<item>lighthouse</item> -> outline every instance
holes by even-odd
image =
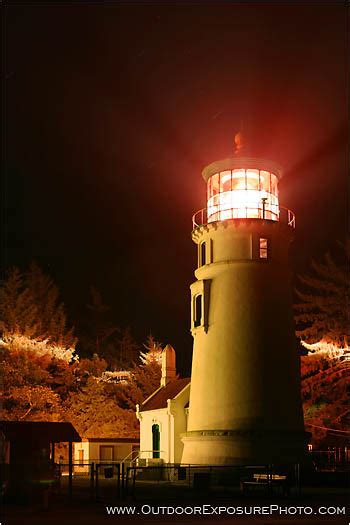
[[[296,348],[293,322],[291,276],[289,261],[289,248],[294,235],[295,217],[292,211],[281,206],[279,202],[278,185],[282,175],[282,167],[269,160],[252,156],[245,146],[242,134],[238,133],[235,138],[235,152],[231,157],[214,162],[204,168],[202,174],[207,186],[207,207],[194,215],[192,238],[198,249],[198,260],[194,282],[191,286],[191,331],[193,338],[193,350],[190,397],[187,432],[182,435],[183,449],[182,463],[214,465],[295,462],[304,456],[306,443],[300,394],[299,361]]]

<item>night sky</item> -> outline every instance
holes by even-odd
[[[205,205],[205,185],[200,172],[207,163],[233,155],[233,137],[242,124],[249,131],[256,153],[283,164],[286,174],[280,185],[280,203],[295,211],[297,228],[292,257],[295,272],[306,271],[311,260],[333,247],[336,239],[344,238],[347,230],[348,126],[348,71],[347,13],[344,3],[302,5],[213,3],[127,3],[40,5],[8,3],[5,11],[5,124],[3,269],[14,264],[24,268],[34,259],[58,282],[72,322],[78,318],[88,299],[89,285],[94,284],[112,307],[117,324],[130,326],[137,339],[144,340],[150,331],[163,343],[171,342],[177,350],[180,371],[188,374],[191,355],[189,292],[196,263],[196,249],[191,240],[191,215]]]

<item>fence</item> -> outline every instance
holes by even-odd
[[[127,498],[153,498],[155,490],[166,498],[176,492],[179,498],[186,493],[205,493],[209,491],[237,493],[241,495],[251,491],[265,491],[272,495],[300,494],[301,488],[299,464],[289,465],[214,466],[171,464],[144,465],[136,462],[132,457],[129,461],[119,462],[115,461],[86,463],[81,462],[72,464],[73,475],[70,481],[68,464],[55,464],[55,481],[49,489],[50,493],[81,500],[106,501]],[[318,483],[334,483],[335,479],[327,477],[327,472],[337,477],[338,482],[342,483],[342,475],[347,474],[350,469],[348,451],[341,456],[338,449],[323,451],[313,451],[310,455],[315,468],[314,472],[318,475]],[[313,484],[315,479],[311,468],[307,475],[303,475],[303,484],[308,483],[308,476]]]
[[[156,484],[158,492],[163,491],[165,495],[168,489],[176,489],[178,493],[185,491],[204,492],[211,490],[229,490],[236,489],[241,492],[244,487],[244,483],[255,485],[257,489],[264,488],[264,478],[266,487],[273,493],[278,493],[283,484],[279,477],[283,473],[284,485],[288,484],[288,488],[296,494],[300,493],[299,464],[287,467],[270,465],[236,466],[212,466],[171,464],[152,466],[136,466],[130,463],[104,462],[96,463],[73,463],[73,478],[70,486],[68,476],[68,464],[58,464],[58,492],[62,495],[67,495],[71,498],[78,499],[88,499],[98,501],[110,501],[122,498],[134,498],[139,495],[140,489],[144,494],[152,495]],[[253,477],[257,475],[261,482],[257,484]]]
[[[286,495],[292,492],[296,495],[300,495],[300,467],[298,463],[291,466],[263,465],[241,466],[214,466],[167,464],[168,465],[142,467],[138,466],[131,466],[126,468],[122,488],[124,497],[136,498],[150,496],[150,491],[147,491],[147,484],[152,492],[156,483],[158,494],[162,488],[165,497],[168,488],[172,489],[168,492],[174,494],[174,488],[179,494],[185,490],[204,494],[211,490],[225,492],[235,490],[241,494],[245,492],[247,487],[266,491],[270,496],[279,494]]]
[[[112,499],[119,498],[121,494],[122,464],[118,462],[109,461],[109,462],[73,463],[73,477],[71,485],[68,478],[69,464],[58,464],[59,476],[58,492],[61,494],[67,494],[69,498],[80,499],[89,499],[98,501],[101,499],[111,498]]]
[[[350,470],[350,447],[344,447],[340,448],[338,447],[330,447],[326,450],[313,450],[309,452],[310,455],[314,464],[317,469],[328,470]]]

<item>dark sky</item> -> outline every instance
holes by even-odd
[[[205,206],[205,185],[200,172],[206,164],[233,154],[233,137],[242,120],[253,138],[255,151],[284,165],[286,175],[280,186],[280,202],[296,212],[297,230],[292,254],[295,272],[307,269],[311,257],[318,257],[347,232],[348,122],[348,71],[347,13],[344,3],[280,5],[216,3],[132,3],[41,5],[8,3],[5,12],[5,163],[5,206],[3,266],[18,265],[24,268],[34,258],[57,280],[73,321],[85,305],[90,284],[96,285],[113,308],[117,322],[130,326],[140,341],[151,331],[163,343],[170,342],[177,348],[180,370],[189,365],[192,344],[189,332],[189,285],[194,278],[196,251],[191,238],[191,214]]]

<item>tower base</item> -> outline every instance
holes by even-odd
[[[287,432],[252,430],[205,430],[203,431],[191,431],[181,435],[184,446],[181,464],[222,465],[244,465],[302,463],[306,461],[308,432]]]

